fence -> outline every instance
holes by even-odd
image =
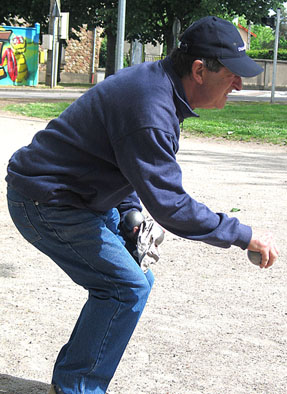
[[[266,90],[270,90],[272,86],[273,64],[273,60],[256,60],[256,63],[262,67],[264,71],[256,77],[248,78],[243,78],[243,88]],[[276,90],[287,90],[287,61],[277,61],[276,78]]]

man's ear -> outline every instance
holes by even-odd
[[[192,65],[192,76],[195,81],[199,84],[201,85],[203,82],[203,76],[204,66],[202,61],[200,60],[195,60]]]

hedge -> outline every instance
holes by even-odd
[[[266,49],[262,50],[249,50],[245,52],[248,54],[249,58],[250,57],[254,59],[268,59],[273,60],[274,56],[274,51],[271,49]],[[278,52],[277,59],[280,60],[286,60],[287,62],[287,49],[279,49]]]

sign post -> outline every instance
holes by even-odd
[[[118,12],[117,33],[116,49],[115,66],[115,72],[123,68],[124,46],[125,24],[126,4],[126,0],[119,0],[118,8]]]
[[[279,40],[279,36],[280,18],[280,8],[278,8],[277,11],[276,26],[275,37],[274,50],[273,69],[272,83],[271,98],[271,103],[274,103],[275,90],[276,86],[276,80],[277,62],[278,44]]]
[[[46,68],[46,79],[45,83],[52,88],[56,86],[57,84],[58,57],[59,51],[59,19],[61,15],[60,8],[60,0],[50,0],[50,17],[49,24],[48,33],[53,36],[52,49],[48,51],[47,61]]]

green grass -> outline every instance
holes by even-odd
[[[4,107],[4,111],[5,110],[13,112],[20,114],[24,116],[33,117],[44,119],[51,119],[56,117],[68,107],[72,103],[68,102],[60,102],[38,103],[15,104],[11,104]]]
[[[283,145],[287,144],[287,105],[281,104],[259,103],[239,103],[227,103],[224,109],[220,110],[215,109],[201,110],[194,111],[200,115],[200,118],[190,118],[185,120],[183,126],[184,130],[193,134],[211,137],[215,137],[224,138],[232,140],[251,141],[257,141]]]
[[[254,141],[285,145],[287,144],[287,105],[281,104],[259,103],[248,103],[236,102],[227,104],[223,110],[195,110],[201,118],[189,118],[184,121],[183,127],[186,132],[197,135],[235,140],[248,141]],[[68,102],[57,102],[53,103],[32,103],[12,105],[8,105],[3,109],[15,112],[25,116],[35,117],[45,119],[51,119],[58,116],[66,108],[71,104]]]

